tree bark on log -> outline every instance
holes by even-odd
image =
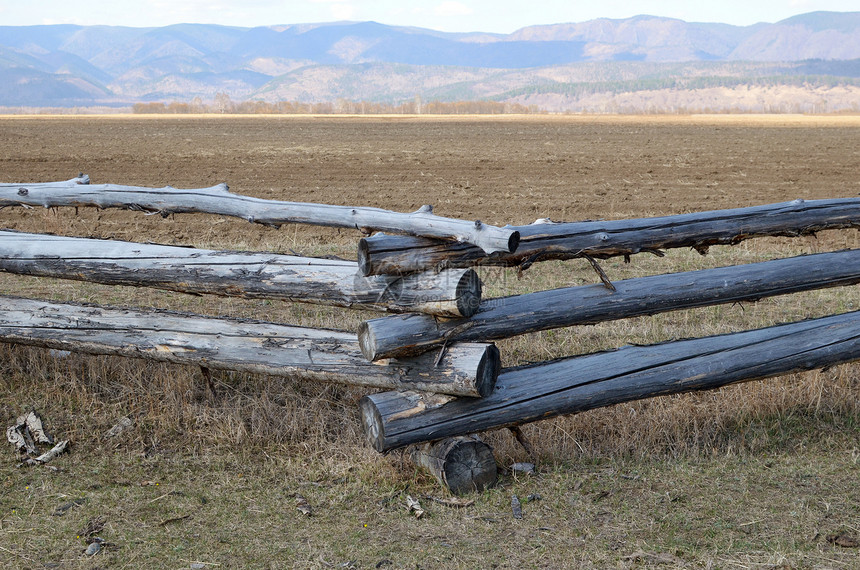
[[[799,200],[768,205],[641,219],[560,223],[536,223],[524,226],[509,226],[520,233],[520,244],[516,252],[487,255],[484,251],[466,244],[402,236],[378,235],[360,240],[358,258],[360,270],[366,275],[393,273],[401,274],[432,269],[486,265],[528,267],[536,261],[571,259],[588,256],[598,259],[649,252],[661,255],[661,249],[692,247],[703,253],[712,245],[733,245],[754,237],[810,235],[822,230],[860,227],[860,198],[825,200]]]
[[[767,297],[821,288],[860,284],[860,249],[809,255],[744,265],[636,278],[614,282],[615,292],[599,284],[550,290],[482,301],[479,311],[469,319],[440,319],[418,314],[408,314],[372,319],[361,324],[358,335],[363,354],[370,360],[415,354],[447,342],[477,340],[488,341],[537,331],[576,325],[582,325],[676,310],[743,301],[753,301]]]
[[[177,213],[205,213],[242,218],[248,221],[276,227],[286,223],[295,223],[359,229],[367,233],[373,230],[468,242],[488,253],[499,251],[514,252],[518,246],[519,235],[515,230],[488,225],[478,221],[459,220],[432,215],[432,206],[425,206],[412,213],[403,213],[368,207],[359,207],[267,200],[230,193],[226,184],[197,189],[153,188],[109,184],[89,185],[61,183],[43,184],[12,184],[0,187],[0,207],[25,205],[50,207],[71,206],[91,206],[101,208],[118,208],[157,213],[166,216]]]
[[[0,271],[37,276],[80,280],[113,285],[143,286],[189,293],[276,299],[395,312],[417,311],[442,316],[470,316],[477,310],[481,295],[481,281],[473,270],[448,270],[438,273],[414,274],[402,276],[360,276],[355,262],[300,257],[277,254],[203,250],[192,248],[0,231]]]
[[[461,495],[475,491],[480,492],[494,485],[497,479],[497,468],[494,456],[490,446],[474,436],[459,436],[432,443],[424,443],[414,446],[409,450],[409,454],[414,463],[428,470],[442,486],[448,488],[454,495]]]
[[[174,363],[199,365],[207,368],[292,377],[298,379],[397,389],[410,389],[473,397],[483,396],[491,392],[500,368],[499,351],[491,344],[467,343],[450,346],[440,357],[431,353],[416,358],[388,361],[377,364],[368,363],[361,354],[354,334],[337,331],[296,327],[258,321],[218,318],[164,311],[141,311],[42,301],[0,296],[0,342],[19,344],[90,354],[125,356]]]
[[[760,379],[860,360],[860,311],[824,318],[725,335],[646,346],[626,346],[614,351],[569,358],[542,364],[502,371],[493,394],[480,400],[455,399],[447,401],[428,399],[417,393],[385,392],[364,397],[359,404],[366,436],[375,449],[381,452],[412,444],[492,429],[519,425],[543,419],[655,396],[714,389],[733,383]]]

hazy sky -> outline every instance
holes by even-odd
[[[758,22],[774,22],[801,13],[820,10],[839,11],[860,11],[858,0],[728,0],[709,2],[690,0],[644,0],[640,1],[590,0],[423,0],[419,3],[396,0],[139,0],[133,2],[96,0],[0,0],[0,25],[25,25],[66,23],[90,25],[161,26],[178,23],[213,23],[246,27],[345,20],[367,21],[372,20],[386,24],[416,26],[445,31],[481,31],[507,33],[528,25],[583,21],[601,17],[624,18],[640,14],[647,14],[700,22],[720,22],[738,25],[747,25]]]

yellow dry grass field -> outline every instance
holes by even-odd
[[[112,358],[57,355],[37,349],[0,345],[0,418],[10,426],[19,414],[35,407],[58,437],[72,439],[72,451],[52,462],[60,471],[18,468],[11,444],[0,455],[0,564],[4,567],[109,568],[463,568],[656,567],[733,568],[858,568],[860,527],[860,365],[849,365],[701,393],[641,401],[524,426],[538,457],[530,457],[506,430],[481,434],[494,448],[502,473],[496,488],[471,496],[475,504],[457,510],[432,501],[445,493],[434,480],[396,452],[381,457],[363,442],[356,404],[362,390],[241,374],[215,373],[213,394],[199,370]],[[546,116],[460,117],[132,116],[17,116],[0,118],[0,182],[45,182],[89,174],[94,183],[195,188],[227,182],[232,192],[264,198],[412,211],[429,202],[437,214],[497,224],[526,224],[544,216],[559,221],[644,217],[808,199],[860,196],[860,116]],[[272,229],[229,218],[199,215],[152,216],[114,209],[0,209],[0,227],[25,231],[227,249],[355,257],[356,231],[300,226]],[[527,335],[498,343],[505,367],[637,344],[728,332],[860,309],[860,290],[856,286]],[[0,274],[3,294],[124,306],[155,307],[352,330],[373,313],[268,301],[194,296]],[[733,247],[714,247],[706,257],[689,250],[601,262],[611,280],[765,260],[807,253],[860,247],[860,230],[842,230],[811,237],[754,239]],[[510,269],[482,269],[486,298],[597,281],[589,263],[579,261],[539,263],[519,276]],[[418,520],[405,509],[405,495],[420,497],[429,514]],[[509,471],[512,462],[537,460],[536,476]],[[93,535],[104,538],[104,548],[93,557],[82,553]],[[524,519],[511,518],[511,495],[524,500]],[[133,424],[116,438],[104,435],[122,417]],[[315,509],[310,518],[295,509],[299,496]]]

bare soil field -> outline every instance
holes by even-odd
[[[396,453],[380,457],[362,442],[356,406],[361,391],[234,374],[216,377],[216,394],[207,393],[199,370],[103,358],[55,358],[45,351],[0,345],[0,419],[10,426],[19,413],[36,407],[59,437],[73,439],[72,452],[55,461],[61,472],[18,468],[10,446],[0,454],[0,564],[4,567],[197,567],[254,568],[308,567],[405,568],[543,567],[857,568],[860,520],[860,366],[848,366],[727,388],[713,393],[660,398],[533,424],[523,430],[539,453],[536,477],[504,472],[497,487],[474,496],[473,506],[456,510],[431,501],[443,494],[435,481]],[[0,117],[0,183],[66,180],[84,171],[96,183],[193,188],[226,182],[234,193],[272,199],[413,210],[429,202],[437,214],[498,224],[525,224],[543,216],[559,221],[655,216],[804,199],[855,197],[860,193],[860,117],[754,116],[635,117],[334,117],[330,116],[24,117]],[[188,215],[163,218],[125,211],[0,209],[0,228],[205,247],[354,257],[358,232],[301,226],[276,230],[228,218]],[[857,286],[763,301],[528,335],[499,343],[506,366],[621,346],[726,332],[860,308]],[[352,330],[372,313],[263,301],[210,298],[0,275],[3,293],[118,305],[152,306]],[[713,248],[709,256],[678,250],[662,258],[635,256],[630,264],[608,259],[603,268],[615,279],[860,246],[860,231],[848,230],[809,238],[752,240],[738,246]],[[517,276],[514,270],[485,269],[486,297],[596,281],[588,263],[551,261]],[[506,430],[486,434],[502,467],[531,459]],[[85,526],[101,519],[106,548],[88,558]],[[429,515],[418,521],[404,509],[406,493],[422,498]],[[135,425],[118,439],[103,435],[120,417],[132,417]],[[529,497],[522,521],[511,518],[510,496]],[[315,507],[311,518],[294,510],[298,495]],[[55,518],[56,508],[82,499]]]

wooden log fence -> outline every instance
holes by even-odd
[[[406,273],[440,268],[471,267],[476,265],[519,266],[524,269],[539,261],[588,257],[602,259],[646,252],[661,255],[663,249],[691,247],[703,253],[712,245],[733,245],[754,237],[811,235],[819,231],[860,227],[860,198],[825,200],[800,200],[752,207],[640,219],[559,223],[535,223],[530,225],[509,227],[520,234],[519,246],[515,252],[487,254],[482,250],[467,244],[393,235],[377,235],[362,239],[359,244],[358,261],[362,274]]]
[[[0,297],[0,342],[96,354],[117,355],[220,369],[357,385],[386,391],[362,397],[359,414],[368,440],[379,452],[410,446],[409,456],[457,495],[494,484],[497,472],[491,448],[470,434],[659,395],[711,389],[734,383],[860,360],[860,312],[712,337],[622,348],[501,371],[500,351],[489,341],[534,331],[577,325],[860,283],[860,250],[824,253],[744,265],[616,281],[612,288],[590,284],[483,301],[474,265],[518,266],[523,269],[546,259],[600,259],[688,246],[704,254],[711,245],[734,244],[756,236],[806,236],[822,230],[860,227],[860,199],[816,200],[634,220],[545,223],[505,228],[435,216],[428,205],[410,215],[378,209],[263,200],[230,193],[225,185],[190,190],[92,184],[84,174],[70,180],[35,184],[0,184],[0,207],[19,206],[120,208],[161,214],[204,213],[235,217],[275,227],[288,222],[387,231],[360,241],[357,262],[266,253],[222,251],[0,231],[0,271],[118,285],[145,286],[189,293],[277,299],[405,313],[366,321],[356,334],[250,320],[220,318],[158,310],[140,310]]]
[[[477,313],[468,319],[440,319],[418,314],[405,314],[369,320],[362,323],[358,334],[363,354],[370,360],[415,354],[449,342],[475,340],[494,340],[547,329],[589,324],[682,309],[745,301],[809,290],[860,283],[860,249],[817,254],[728,267],[636,278],[614,282],[615,292],[597,284],[556,289],[483,301]]]
[[[423,441],[437,440],[496,428],[513,426],[565,414],[573,414],[596,408],[649,397],[717,388],[738,382],[762,379],[789,373],[816,369],[860,360],[860,311],[750,331],[647,346],[627,346],[613,351],[569,358],[533,366],[504,370],[499,377],[493,395],[478,400],[426,398],[418,393],[387,392],[365,396],[360,403],[362,420],[367,437],[375,449],[382,452]]]
[[[0,230],[0,271],[45,277],[81,280],[112,285],[144,286],[188,293],[287,300],[395,312],[416,311],[443,316],[470,316],[477,310],[481,296],[481,282],[474,270],[465,269],[401,276],[363,276],[357,272],[357,263],[343,260],[309,258],[269,253],[233,252],[93,239],[74,238]]]
[[[31,206],[56,207],[67,206],[129,209],[160,214],[164,216],[181,213],[206,213],[241,218],[248,221],[275,227],[288,223],[296,223],[358,229],[366,233],[376,230],[468,242],[488,253],[499,251],[513,252],[518,248],[519,236],[516,230],[500,228],[477,221],[466,221],[433,215],[431,206],[424,206],[413,213],[400,213],[377,208],[344,206],[268,200],[234,194],[229,191],[226,184],[197,189],[151,188],[110,184],[80,184],[60,183],[10,184],[0,186],[0,206]]]
[[[355,336],[346,332],[289,326],[258,321],[218,318],[164,311],[145,311],[51,302],[0,296],[0,342],[11,343],[97,355],[117,355],[173,363],[199,365],[210,369],[229,370],[380,388],[417,390],[475,397],[484,396],[491,392],[500,368],[499,352],[493,344],[467,343],[452,346],[442,355],[429,354],[413,359],[392,360],[379,364],[372,364],[362,357]]]

